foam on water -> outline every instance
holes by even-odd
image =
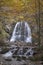
[[[11,37],[10,42],[21,41],[23,41],[27,43],[29,42],[32,43],[32,39],[30,26],[29,26],[27,22],[17,22],[15,26]]]

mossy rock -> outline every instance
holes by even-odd
[[[22,59],[25,60],[26,60],[26,57],[22,56]]]
[[[6,48],[2,49],[2,51],[0,53],[3,54],[9,51],[9,48]]]
[[[21,61],[21,57],[19,56],[17,56],[17,61]]]
[[[43,61],[43,54],[40,55],[40,53],[37,57],[37,55],[29,58],[31,61]]]

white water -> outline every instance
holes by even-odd
[[[21,41],[23,41],[27,43],[29,42],[32,43],[31,30],[27,22],[17,22],[15,26],[11,37],[10,42]]]
[[[3,55],[4,58],[11,57],[12,57],[12,54],[14,54],[10,51],[4,54]]]

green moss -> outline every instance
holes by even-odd
[[[32,61],[37,61],[39,59],[36,57],[30,57],[29,59]]]
[[[40,53],[37,57],[37,55],[32,57],[30,57],[28,58],[32,61],[43,61],[43,54],[40,55]]]
[[[0,22],[0,39],[4,39],[8,36],[10,35],[2,28],[6,26],[3,26],[3,24],[1,20]]]
[[[2,49],[1,54],[3,54],[9,51],[9,48],[5,48],[7,47],[3,48]]]
[[[39,46],[33,50],[38,52],[37,53],[37,54],[32,57],[27,58],[30,59],[32,61],[43,61],[43,44],[42,46]]]
[[[39,46],[38,47],[33,50],[36,50],[38,52],[39,51],[43,51],[43,45]]]

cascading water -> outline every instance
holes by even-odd
[[[17,23],[14,28],[13,33],[11,37],[10,42],[21,41],[28,43],[28,42],[31,43],[32,43],[31,30],[27,22],[17,22]]]

